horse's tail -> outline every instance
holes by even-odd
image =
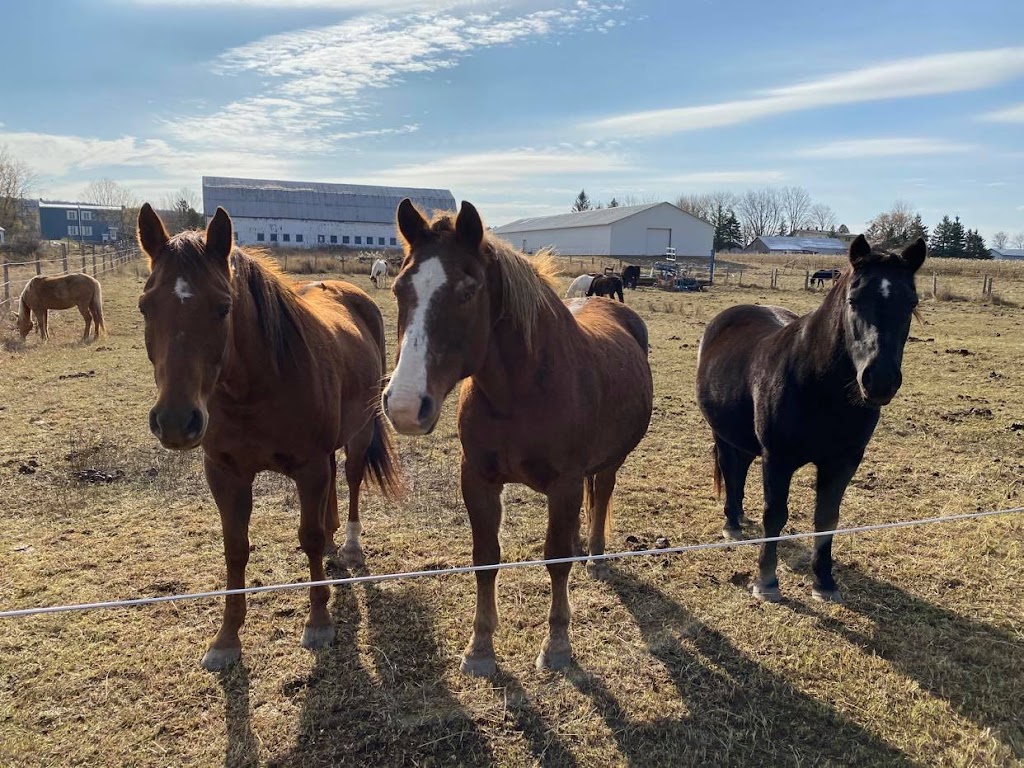
[[[405,489],[399,465],[397,452],[381,413],[374,414],[373,435],[366,454],[364,467],[369,471],[372,481],[389,501],[397,501],[403,494]]]
[[[712,444],[711,450],[713,461],[714,486],[716,493],[716,498],[720,498],[723,488],[723,477],[717,444]]]
[[[102,289],[100,283],[96,282],[93,296],[90,302],[90,311],[93,317],[96,330],[96,337],[98,338],[102,335],[106,336],[106,332],[102,308]]]
[[[594,475],[584,476],[583,489],[583,508],[584,524],[588,529],[593,515],[596,495],[596,479]]]

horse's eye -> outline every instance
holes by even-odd
[[[226,303],[218,306],[217,310],[217,314],[219,318],[223,319],[227,317],[230,311],[231,307],[230,303]]]

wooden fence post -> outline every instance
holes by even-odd
[[[810,273],[809,271],[805,271],[805,290],[809,290],[810,286]]]
[[[3,274],[3,302],[5,307],[9,307],[10,301],[10,293],[9,270],[8,264],[5,259],[2,266]]]
[[[93,250],[92,257],[92,274],[95,278],[97,274],[97,263],[96,254]]]
[[[932,294],[933,298],[937,298],[937,275],[933,271],[932,280]]]
[[[36,274],[37,276],[41,274],[41,257],[39,252],[37,251],[35,255],[35,260]]]
[[[82,257],[82,273],[85,274],[87,273],[87,258],[83,248]]]
[[[69,271],[68,258],[68,254],[65,248],[63,255],[62,262],[63,260],[63,273],[67,275]]]

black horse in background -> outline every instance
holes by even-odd
[[[745,479],[753,459],[761,455],[765,502],[763,524],[765,537],[779,536],[788,518],[788,498],[792,476],[799,467],[812,462],[817,469],[814,523],[816,532],[835,528],[843,495],[857,469],[880,416],[880,408],[890,402],[902,384],[901,363],[917,301],[914,275],[926,258],[926,242],[921,238],[898,255],[874,253],[861,235],[849,247],[850,264],[816,310],[800,317],[781,307],[738,305],[723,311],[708,323],[698,350],[697,395],[699,407],[714,433],[715,487],[720,491],[723,478],[726,492],[724,536],[739,540]],[[841,599],[832,572],[832,536],[815,538],[813,595],[820,600]],[[774,602],[782,599],[777,576],[777,542],[761,545],[758,577],[752,589],[757,598]]]
[[[810,276],[810,281],[817,287],[822,287],[826,280],[835,281],[841,274],[841,270],[833,268],[834,269],[824,269],[818,270]]]
[[[619,301],[624,303],[623,286],[623,280],[619,276],[612,274],[595,276],[585,296],[608,296],[610,299],[617,295]]]
[[[641,271],[640,266],[636,265],[627,265],[622,272],[622,283],[625,288],[633,289],[637,289]]]

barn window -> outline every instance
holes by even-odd
[[[92,226],[81,226],[81,234],[87,237],[91,237],[93,233],[93,229]]]
[[[67,229],[68,229],[68,236],[74,235],[78,235],[78,230],[79,230],[78,226],[74,225],[68,225]]]
[[[234,236],[234,241],[237,245],[239,242],[239,234],[236,230],[233,234]]]
[[[290,234],[286,233],[284,234],[283,235],[283,241],[286,242],[290,242]]]
[[[90,211],[81,211],[81,221],[88,221],[93,219],[92,212]]]
[[[261,232],[260,232],[256,234],[256,238],[257,242],[263,242],[265,239],[265,233]]]
[[[271,233],[270,236],[270,241],[273,242],[277,242],[279,236],[275,233]]]
[[[342,243],[345,244],[349,244],[350,242],[350,236],[346,236],[348,235],[342,237]]]
[[[366,244],[372,246],[373,244],[373,237],[371,236],[367,236],[366,239]]]
[[[66,212],[68,220],[77,220],[78,218],[77,211],[73,210],[69,210]]]
[[[303,234],[297,234],[296,237],[296,242],[300,242],[299,243],[303,242],[304,237]]]
[[[395,237],[391,237],[390,240],[390,245],[393,246],[397,246],[397,240]]]
[[[325,243],[325,236],[323,235],[318,235],[317,237],[317,241],[320,245],[321,244]]]
[[[358,245],[362,244],[362,237],[360,236],[355,236],[354,241],[354,243]]]
[[[379,237],[378,240],[378,245],[383,246],[385,245],[385,238],[383,237]]]
[[[337,244],[338,240],[336,235],[331,235],[330,238],[330,243],[333,244]],[[347,238],[346,241],[347,243]]]

